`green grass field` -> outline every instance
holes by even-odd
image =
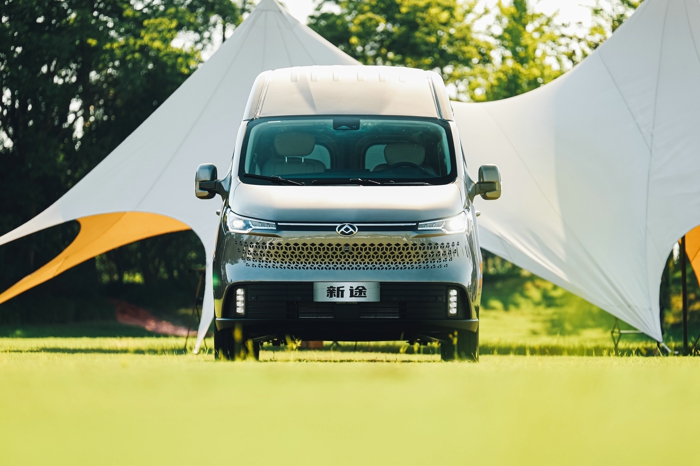
[[[538,279],[525,276],[502,281],[485,292],[481,320],[481,363],[441,363],[436,347],[413,347],[400,343],[327,345],[324,351],[263,350],[260,362],[215,363],[210,348],[196,356],[184,350],[184,338],[157,337],[144,330],[107,321],[64,325],[0,327],[0,465],[54,465],[295,464],[407,464],[568,465],[693,463],[699,457],[693,440],[700,426],[700,358],[642,357],[656,354],[655,342],[641,335],[626,336],[621,343],[623,357],[614,356],[610,333],[614,318],[584,301]],[[666,335],[671,346],[678,347],[678,331]]]
[[[436,355],[337,351],[263,351],[261,363],[216,363],[210,354],[183,354],[183,338],[101,336],[88,338],[64,337],[0,338],[0,464],[16,465],[55,464],[271,464],[472,464],[642,464],[691,462],[698,457],[694,442],[700,420],[700,358],[484,356],[479,364],[438,362]],[[117,331],[107,325],[101,332]]]

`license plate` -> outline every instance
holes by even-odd
[[[380,282],[314,282],[314,302],[380,302]]]

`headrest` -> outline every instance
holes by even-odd
[[[393,165],[402,162],[409,162],[418,165],[422,165],[425,159],[425,148],[419,145],[404,143],[393,143],[385,145],[384,154],[385,158],[388,164]]]
[[[296,156],[300,157],[309,155],[315,148],[315,138],[312,134],[299,132],[286,132],[275,135],[274,142],[274,146],[277,154],[284,157],[291,156]]]

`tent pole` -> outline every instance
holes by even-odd
[[[688,356],[688,304],[686,272],[686,239],[684,234],[681,240],[681,249],[680,253],[681,259],[681,269],[682,291],[682,302],[683,336],[683,354]]]

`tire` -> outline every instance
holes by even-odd
[[[460,331],[458,335],[458,340],[457,349],[459,359],[462,360],[474,362],[478,362],[479,358],[479,331],[478,328],[476,332],[464,331]]]
[[[440,348],[441,359],[444,361],[461,360],[465,361],[478,362],[479,358],[479,332],[478,328],[476,332],[472,332],[464,330],[459,330],[448,336],[449,339],[441,343]]]
[[[259,356],[261,343],[245,339],[245,335],[240,327],[236,328],[231,328],[220,330],[215,330],[214,339],[215,359],[220,360],[240,361],[241,360],[259,360]]]
[[[233,328],[219,330],[215,328],[214,337],[214,352],[216,360],[231,360],[234,353]]]
[[[451,339],[453,334],[448,335],[448,340],[442,341],[440,344],[440,353],[442,361],[450,361],[455,360],[456,353],[455,349],[455,345]]]

